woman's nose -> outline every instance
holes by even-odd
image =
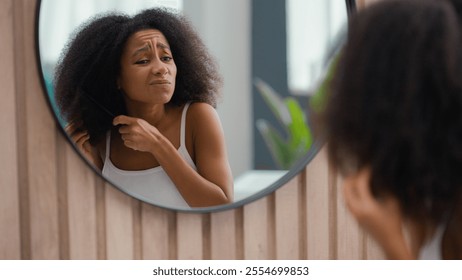
[[[156,59],[153,59],[152,66],[151,70],[154,75],[159,76],[163,76],[168,73],[168,69],[164,63],[158,58],[154,58]]]
[[[151,71],[154,75],[159,76],[163,76],[168,73],[168,68],[158,55],[156,55],[152,58],[151,65]]]

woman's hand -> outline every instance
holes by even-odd
[[[148,152],[152,152],[153,141],[156,140],[160,133],[157,128],[153,126],[146,121],[142,119],[126,116],[124,115],[120,115],[113,119],[113,125],[120,125],[119,132],[123,141],[125,146],[132,149],[137,151]]]
[[[82,129],[80,124],[74,122],[70,122],[64,129],[82,155],[92,164],[96,167],[101,170],[103,165],[103,163],[99,153],[97,147],[91,145],[89,141],[90,137],[87,131]]]
[[[374,198],[370,190],[370,169],[364,168],[357,173],[346,177],[343,183],[343,193],[346,204],[348,208],[358,222],[381,246],[389,259],[409,259],[413,258],[408,245],[406,243],[403,233],[403,220],[399,204],[396,198],[390,196],[382,197],[379,199]]]

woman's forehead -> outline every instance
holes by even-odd
[[[167,46],[169,46],[167,39],[165,37],[161,31],[156,29],[144,29],[146,30],[141,30],[134,33],[130,36],[126,44],[127,47],[135,47],[139,45],[143,45],[150,41],[154,40]]]

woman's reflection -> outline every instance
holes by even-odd
[[[132,17],[111,14],[94,18],[81,29],[67,47],[57,68],[55,79],[56,99],[61,112],[68,123],[65,130],[85,157],[99,169],[106,178],[130,194],[157,205],[184,209],[225,204],[233,201],[233,180],[227,157],[223,131],[215,109],[217,96],[222,84],[216,65],[201,40],[184,17],[165,9],[150,9]]]

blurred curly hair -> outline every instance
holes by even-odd
[[[123,14],[111,13],[98,15],[82,25],[73,36],[63,52],[55,72],[54,85],[56,100],[61,114],[66,121],[80,123],[82,128],[89,132],[91,145],[99,143],[107,131],[112,128],[112,121],[115,116],[127,113],[122,93],[117,89],[117,79],[120,73],[121,66],[120,61],[126,42],[131,35],[141,30],[154,29],[161,31],[168,41],[177,67],[176,85],[173,96],[168,105],[180,106],[188,102],[204,102],[216,107],[221,92],[222,78],[218,71],[218,66],[199,36],[186,18],[172,10],[164,8],[156,8],[143,11],[132,17]]]
[[[415,0],[391,0],[377,3],[359,12],[351,19],[347,43],[342,53],[330,91],[329,100],[322,119],[331,163],[343,173],[355,172],[365,167],[371,167],[371,188],[374,196],[392,195],[398,199],[405,216],[428,226],[446,224],[456,207],[460,208],[462,183],[462,109],[461,32],[457,15],[449,1]]]

